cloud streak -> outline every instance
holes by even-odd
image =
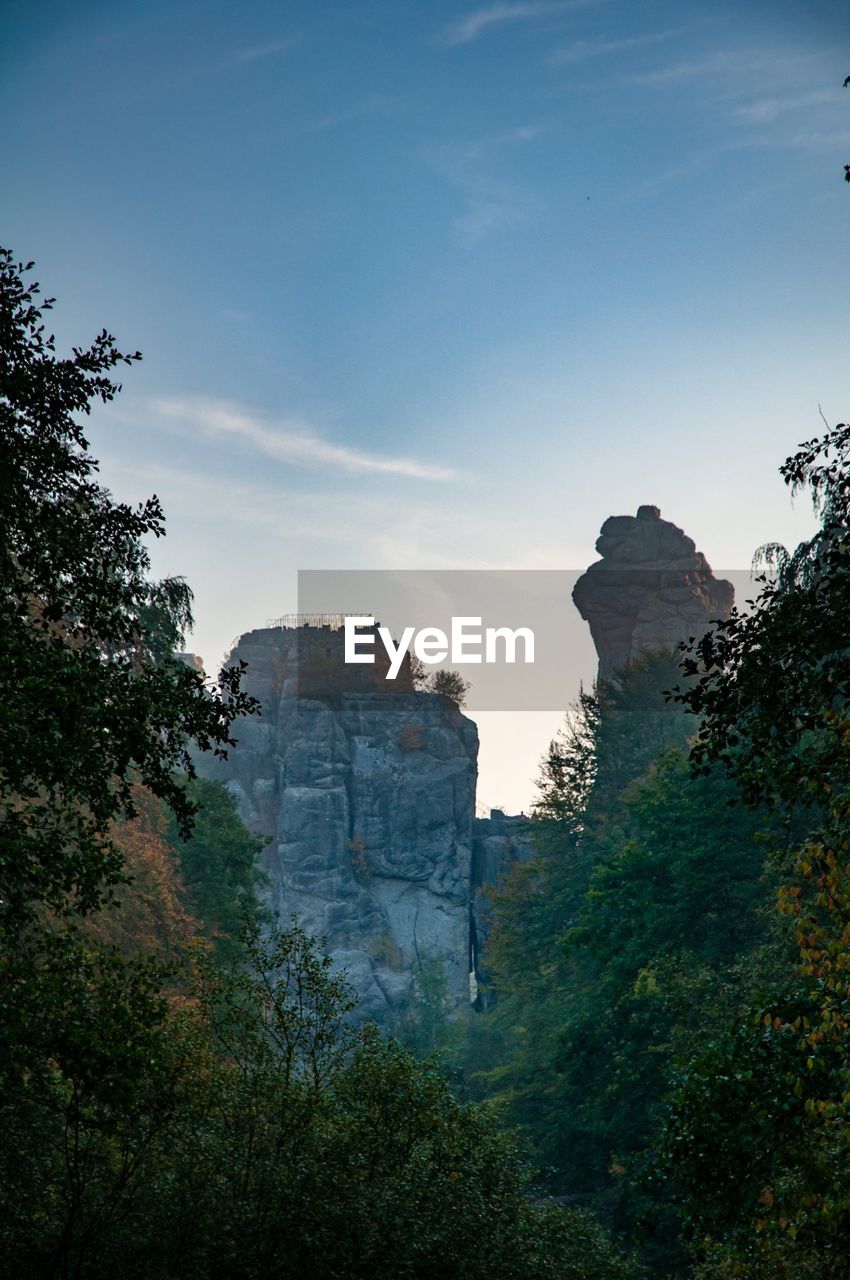
[[[444,42],[452,47],[472,42],[485,32],[495,27],[579,8],[600,2],[597,0],[533,0],[522,3],[498,3],[475,11],[449,26],[444,33]]]
[[[440,563],[453,568],[515,567],[510,558],[522,555],[513,533],[489,502],[475,504],[473,490],[468,503],[459,507],[454,495],[432,490],[417,498],[395,485],[379,495],[362,486],[349,488],[342,503],[338,487],[306,486],[300,479],[287,487],[273,477],[248,482],[218,471],[187,470],[148,459],[107,454],[101,454],[102,471],[113,492],[132,504],[141,492],[156,492],[165,507],[171,544],[189,529],[237,528],[280,539],[281,555],[289,557],[294,568],[325,568],[329,562],[340,567],[426,569]],[[550,563],[520,563],[517,567],[561,567],[563,557]],[[200,572],[187,565],[187,574],[193,582]],[[208,548],[206,531],[195,547]],[[288,611],[270,605],[266,613]],[[237,545],[228,535],[229,548]]]
[[[735,117],[746,123],[757,124],[768,124],[773,122],[780,116],[818,106],[837,103],[841,99],[840,90],[815,90],[810,92],[778,98],[774,97],[762,99],[739,108],[734,113]]]
[[[238,51],[236,57],[238,62],[243,63],[285,52],[292,48],[295,43],[294,39],[284,39],[264,45]]]
[[[484,176],[468,179],[464,186],[466,208],[453,222],[453,232],[467,247],[472,247],[491,235],[526,228],[535,224],[542,214],[542,203],[531,194]]]
[[[385,457],[327,441],[301,423],[269,424],[241,406],[217,400],[186,398],[154,400],[153,407],[160,417],[182,422],[207,434],[236,438],[260,453],[285,464],[325,469],[334,469],[356,474],[384,474],[431,481],[451,480],[457,475],[452,469],[407,458]]]
[[[449,144],[425,155],[431,168],[460,192],[464,208],[451,222],[452,233],[463,246],[472,247],[494,234],[527,228],[538,222],[545,212],[545,204],[536,193],[506,177],[504,171],[506,158],[517,147],[524,148],[544,135],[543,126],[526,124],[471,142]]]
[[[624,53],[670,39],[682,34],[687,29],[681,27],[659,32],[611,40],[577,41],[553,52],[547,60],[553,65],[568,65],[580,63],[592,59],[618,53]]]
[[[701,59],[676,63],[651,72],[643,73],[631,77],[631,83],[649,86],[660,86],[699,80],[712,77],[753,78],[768,76],[772,85],[785,76],[797,75],[817,59],[817,54],[810,52],[791,53],[781,50],[720,49]]]
[[[699,61],[678,63],[652,72],[642,73],[633,77],[634,83],[651,86],[669,84],[725,74],[732,72],[740,72],[757,69],[761,70],[765,63],[761,63],[756,67],[747,67],[739,55],[721,52]]]
[[[321,133],[345,124],[361,120],[372,115],[389,115],[397,105],[396,100],[390,97],[376,94],[370,96],[360,103],[347,109],[325,115],[315,119],[303,126],[303,133]]]

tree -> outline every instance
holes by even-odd
[[[56,358],[24,269],[0,252],[0,657],[5,678],[0,714],[0,1249],[10,1274],[55,1280],[213,1280],[327,1277],[331,1280],[433,1280],[449,1268],[462,1280],[580,1280],[625,1278],[633,1271],[587,1217],[533,1206],[526,1171],[510,1140],[496,1132],[484,1110],[459,1104],[437,1063],[420,1064],[373,1028],[351,1028],[352,994],[321,949],[296,926],[262,939],[254,926],[227,971],[197,939],[180,895],[215,933],[225,934],[239,905],[255,908],[254,842],[240,827],[222,789],[192,782],[191,743],[223,753],[236,718],[254,706],[239,690],[239,669],[222,673],[217,688],[172,655],[191,619],[191,594],[183,581],[149,582],[144,536],[162,534],[162,513],[155,497],[132,511],[100,487],[77,416],[118,390],[107,374],[124,358],[107,333],[66,359]],[[173,812],[185,886],[168,840],[166,808]]]
[[[409,665],[411,680],[415,691],[436,693],[447,697],[459,707],[464,707],[467,694],[471,686],[456,670],[439,669],[429,674],[426,664],[414,653],[409,653]]]
[[[236,963],[242,956],[238,938],[246,921],[258,921],[263,914],[256,889],[263,879],[257,860],[263,842],[244,827],[236,812],[232,796],[222,783],[195,778],[189,785],[189,795],[196,808],[190,839],[182,840],[176,819],[158,798],[138,787],[134,795],[135,817],[115,823],[112,838],[123,861],[124,882],[116,886],[103,908],[88,918],[88,932],[116,945],[126,957],[145,955],[184,961],[192,946],[204,940],[223,963]]]
[[[110,402],[119,389],[109,372],[140,357],[121,353],[106,330],[89,346],[60,359],[41,319],[53,300],[37,305],[38,287],[8,250],[0,250],[0,661],[3,673],[0,728],[0,1085],[3,1100],[0,1182],[13,1193],[3,1199],[3,1250],[17,1274],[71,1274],[66,1265],[72,1241],[96,1234],[100,1220],[115,1221],[122,1187],[169,1112],[182,1051],[166,1033],[168,973],[161,955],[185,949],[195,929],[179,899],[180,880],[149,805],[166,803],[187,835],[195,807],[185,783],[194,772],[189,745],[223,753],[231,742],[231,727],[254,703],[240,692],[240,669],[223,672],[217,688],[172,656],[191,620],[191,592],[181,579],[151,582],[145,538],[163,533],[163,513],[155,497],[134,508],[115,502],[101,485],[79,420],[95,401]],[[123,919],[105,911],[111,889],[124,882],[129,903]]]
[[[212,942],[219,957],[224,963],[236,961],[239,951],[238,937],[246,921],[258,921],[261,911],[257,890],[264,879],[257,860],[265,842],[247,830],[237,814],[232,796],[223,783],[198,778],[189,783],[188,794],[196,809],[192,832],[188,839],[182,839],[176,817],[167,822],[167,834],[176,858],[185,892],[186,905],[199,923],[206,938]]]
[[[706,1035],[732,1015],[753,955],[765,941],[770,888],[763,879],[764,846],[755,841],[765,815],[733,805],[738,789],[718,768],[705,777],[691,777],[686,746],[693,719],[663,694],[678,672],[676,653],[648,654],[577,702],[543,762],[531,833],[537,854],[515,867],[495,897],[495,925],[487,958],[494,973],[495,1007],[477,1019],[466,1057],[473,1090],[502,1104],[529,1144],[551,1190],[585,1204],[624,1237],[641,1239],[644,1255],[662,1275],[681,1262],[676,1221],[664,1192],[646,1182],[680,1056],[694,1053]]]
[[[105,888],[121,877],[121,857],[109,835],[110,822],[135,813],[134,786],[138,781],[172,808],[186,833],[194,810],[183,780],[194,773],[189,744],[221,754],[231,742],[232,723],[255,705],[239,691],[240,669],[222,671],[219,690],[171,655],[191,621],[191,591],[180,579],[151,583],[144,537],[163,535],[164,517],[156,496],[134,508],[115,502],[96,479],[97,468],[78,420],[96,400],[110,402],[120,388],[109,375],[117,365],[141,358],[121,353],[105,329],[89,348],[74,348],[71,357],[58,358],[42,319],[53,300],[37,305],[38,285],[25,280],[33,265],[17,264],[9,250],[0,250],[0,653],[5,691],[0,703],[0,897],[4,930],[19,930],[40,909],[89,911],[99,904]]]
[[[457,671],[442,669],[437,669],[430,678],[426,686],[428,691],[444,696],[461,709],[465,704],[466,697],[471,686]]]
[[[498,1133],[485,1109],[460,1104],[436,1061],[422,1063],[371,1027],[354,1030],[348,1021],[353,994],[315,942],[295,924],[262,939],[252,930],[244,940],[251,964],[228,974],[202,960],[191,1005],[171,1011],[139,973],[94,956],[63,984],[60,965],[53,966],[44,1015],[68,1027],[61,1053],[42,1064],[17,1094],[0,1094],[0,1115],[10,1127],[24,1165],[16,1177],[11,1146],[0,1152],[0,1234],[5,1264],[16,1275],[143,1280],[306,1280],[318,1274],[331,1280],[433,1280],[447,1274],[470,1280],[626,1280],[636,1272],[585,1214],[533,1205],[525,1167],[509,1137]]]
[[[847,661],[847,620],[850,615],[850,558],[846,547],[850,516],[850,426],[840,424],[820,438],[805,442],[779,469],[792,494],[808,490],[822,527],[791,554],[775,543],[762,548],[759,559],[769,570],[758,579],[761,590],[748,613],[735,608],[728,620],[716,624],[699,642],[692,645],[682,666],[691,684],[675,691],[675,699],[700,719],[692,758],[697,769],[719,762],[735,777],[748,800],[785,807],[820,805],[829,790],[846,785],[848,764],[841,737],[841,714],[850,701],[850,666]]]
[[[331,1280],[433,1280],[448,1273],[466,1280],[624,1280],[635,1272],[587,1216],[532,1205],[526,1169],[511,1139],[497,1132],[485,1110],[458,1102],[438,1061],[417,1062],[409,1052],[368,1025],[356,1031],[346,1021],[353,995],[315,943],[295,925],[261,940],[255,932],[247,941],[252,966],[232,979],[213,975],[203,998],[223,1065],[207,1132],[190,1118],[182,1131],[178,1161],[193,1191],[177,1198],[185,1219],[165,1229],[166,1248],[179,1241],[201,1275],[223,1279],[235,1272],[257,1278],[326,1276]],[[145,1225],[155,1252],[163,1245],[161,1218]],[[183,1276],[171,1260],[166,1274]]]
[[[694,1231],[708,1236],[703,1275],[725,1265],[746,1276],[844,1276],[850,1219],[850,1166],[845,1138],[850,1120],[850,999],[847,982],[850,965],[850,563],[850,427],[842,424],[800,447],[780,469],[791,491],[808,490],[820,519],[820,529],[790,555],[778,546],[764,549],[772,573],[749,614],[736,612],[690,650],[686,668],[695,683],[676,697],[703,719],[693,752],[694,770],[701,774],[718,762],[740,786],[749,802],[769,805],[783,820],[786,839],[773,843],[770,860],[779,882],[777,904],[797,960],[781,970],[781,984],[755,986],[740,1009],[736,1028],[683,1076],[667,1138],[668,1155],[683,1191],[683,1204]],[[708,1199],[696,1189],[704,1153],[716,1150],[718,1167],[734,1170],[724,1196]],[[756,1062],[757,1074],[743,1066],[748,1053]]]
[[[128,961],[143,956],[184,963],[193,947],[200,939],[199,922],[191,911],[177,856],[168,838],[167,821],[162,803],[139,787],[134,800],[136,815],[115,825],[112,837],[123,862],[124,882],[117,886],[101,909],[85,918],[85,934],[115,946]]]
[[[410,677],[414,691],[426,691],[429,678],[430,678],[425,664],[414,652],[409,652],[408,657]]]
[[[98,1276],[97,1259],[106,1239],[125,1231],[128,1206],[160,1137],[173,1123],[193,1068],[188,1041],[176,1035],[161,988],[166,972],[157,962],[125,959],[116,949],[66,928],[41,935],[33,964],[33,947],[9,949],[4,956],[0,1003],[0,1246],[8,1273],[24,1277]]]

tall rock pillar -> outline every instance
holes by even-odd
[[[692,636],[704,635],[712,620],[728,618],[734,599],[734,590],[730,582],[715,577],[704,555],[696,550],[694,542],[672,522],[663,519],[657,506],[639,506],[636,516],[611,516],[603,523],[596,548],[602,558],[590,566],[574,586],[573,599],[582,617],[589,623],[599,660],[599,679],[610,680],[616,671],[645,653],[669,649]]]

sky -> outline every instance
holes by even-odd
[[[121,398],[92,417],[89,433],[105,484],[122,500],[158,493],[166,508],[169,536],[151,550],[156,574],[184,574],[195,591],[196,631],[189,644],[214,670],[234,636],[295,608],[298,569],[585,568],[602,520],[652,502],[690,534],[718,571],[745,567],[764,541],[798,542],[813,526],[805,504],[793,508],[776,469],[796,444],[848,415],[846,262],[850,261],[850,191],[841,179],[850,150],[850,7],[816,0],[516,0],[471,5],[436,0],[55,2],[0,2],[1,242],[37,264],[60,348],[84,344],[104,325],[144,362],[125,371]],[[536,764],[559,718],[486,715],[482,718],[481,799],[516,809],[530,804]]]

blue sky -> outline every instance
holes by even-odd
[[[104,324],[145,362],[126,374],[122,400],[93,419],[91,435],[106,481],[121,498],[160,493],[171,532],[154,554],[157,571],[184,573],[196,590],[196,648],[213,665],[234,634],[293,608],[297,568],[581,567],[589,562],[601,520],[651,501],[690,533],[718,569],[742,567],[765,539],[795,541],[810,528],[807,510],[792,510],[775,468],[799,440],[848,413],[846,264],[850,259],[850,192],[840,178],[850,151],[850,11],[844,3],[566,0],[466,4],[396,0],[294,3],[4,3],[0,82],[4,175],[0,196],[4,243],[37,262],[41,281],[59,299],[53,323],[61,343],[81,343]],[[505,759],[504,789],[531,769],[546,737],[522,761]]]

